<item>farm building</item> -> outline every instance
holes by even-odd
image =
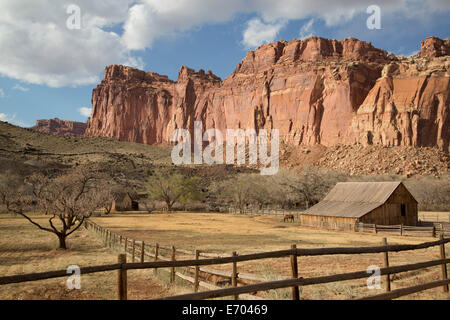
[[[139,210],[139,208],[138,197],[128,192],[116,192],[113,197],[114,197],[114,201],[112,207],[112,211],[135,211]]]
[[[332,229],[347,230],[353,230],[357,222],[377,224],[378,225],[409,225],[413,226],[417,225],[418,217],[418,203],[402,182],[345,182],[337,184],[322,201],[307,210],[300,215],[300,224],[307,226],[320,227]]]

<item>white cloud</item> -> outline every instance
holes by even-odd
[[[81,30],[69,30],[66,26],[66,21],[69,16],[66,12],[66,8],[73,0],[22,0],[20,1],[0,1],[0,74],[29,83],[46,85],[52,87],[92,84],[99,81],[99,75],[106,65],[114,63],[132,64],[128,50],[121,42],[121,38],[118,34],[101,29],[112,26],[125,20],[128,12],[128,4],[132,1],[120,1],[112,0],[96,1],[80,0],[75,2],[80,6],[82,17]]]
[[[24,92],[28,92],[30,89],[26,87],[24,87],[18,84],[16,84],[12,89],[14,90],[18,90]]]
[[[79,108],[78,110],[81,115],[85,117],[90,117],[92,112],[92,108],[81,107],[83,108]]]
[[[5,93],[4,93],[3,89],[0,88],[0,98],[4,98],[5,97]]]
[[[235,15],[240,12],[249,12],[252,10],[247,5],[249,0],[210,0],[206,1],[202,0],[141,0],[129,9],[129,13],[124,26],[123,43],[131,50],[141,50],[152,46],[153,42],[158,38],[166,36],[172,36],[195,27],[210,23],[217,23],[229,21]]]
[[[285,26],[285,22],[269,23],[263,23],[259,18],[254,18],[247,23],[247,27],[243,34],[243,41],[244,46],[248,49],[253,49],[263,44],[273,42],[276,38],[280,30]]]
[[[374,4],[372,0],[352,0],[340,1],[318,0],[313,1],[301,0],[227,0],[211,0],[207,1],[199,0],[138,0],[130,9],[124,27],[123,42],[129,50],[140,50],[151,47],[154,41],[160,37],[176,35],[181,32],[210,23],[218,23],[228,21],[240,13],[256,13],[258,18],[251,18],[243,32],[243,44],[248,47],[254,47],[277,35],[283,26],[280,21],[307,19],[323,20],[327,26],[334,26],[348,22],[358,14],[366,12],[367,7]],[[383,15],[395,12],[401,12],[409,16],[429,16],[431,12],[450,10],[450,2],[446,0],[428,0],[428,5],[425,1],[417,0],[377,0],[376,4],[381,7]],[[251,40],[250,35],[256,38]]]
[[[302,40],[312,36],[314,31],[312,27],[314,22],[314,19],[310,19],[306,24],[304,24],[300,30],[299,34],[300,40]]]
[[[29,127],[29,125],[21,121],[16,119],[16,114],[11,115],[13,116],[9,116],[9,115],[4,113],[0,113],[0,121],[11,123],[11,124],[23,127]]]

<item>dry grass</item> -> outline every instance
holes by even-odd
[[[336,232],[301,227],[297,224],[283,223],[279,217],[192,213],[144,214],[116,215],[92,218],[99,224],[127,237],[165,245],[174,245],[178,248],[203,250],[211,252],[226,253],[236,250],[241,254],[290,248],[292,242],[301,248],[348,246],[367,246],[381,244],[382,235]],[[39,230],[21,218],[8,215],[0,215],[0,274],[9,275],[64,269],[71,265],[87,266],[114,263],[117,259],[117,251],[105,248],[97,236],[83,229],[68,239],[69,251],[57,250],[57,240],[54,235]],[[65,287],[65,278],[10,285],[0,286],[0,299],[116,299],[116,276],[115,271],[82,276],[82,290],[69,291]],[[308,277],[364,270],[370,265],[382,266],[382,254],[299,257],[299,272],[301,277]],[[154,278],[151,270],[129,271],[129,299],[145,299],[191,292],[193,287],[178,279],[175,286],[168,286],[168,273],[160,271],[158,278]],[[305,299],[349,299],[379,293],[383,290],[369,291],[366,286],[366,279],[302,287],[300,296]],[[289,258],[262,260],[238,264],[238,271],[258,274],[268,280],[290,275]],[[440,279],[440,267],[434,267],[423,271],[403,273],[395,276],[392,287],[399,288]],[[440,256],[437,248],[390,254],[391,266],[429,260]],[[448,299],[440,287],[422,293],[408,296],[407,299]],[[263,297],[269,299],[290,299],[290,288],[259,293]],[[389,243],[418,243],[433,240],[432,238],[420,238],[388,236]],[[230,265],[220,265],[213,268],[230,270]],[[161,251],[163,255],[169,253]]]
[[[280,217],[197,213],[178,212],[178,213],[160,213],[147,215],[137,214],[117,214],[112,216],[95,218],[94,221],[111,230],[127,237],[163,245],[173,245],[178,248],[192,250],[197,249],[210,252],[229,253],[236,251],[241,254],[286,249],[294,243],[301,248],[306,248],[379,245],[385,236],[380,235],[328,231],[302,227],[297,224],[283,223]],[[371,265],[383,266],[382,254],[365,254],[363,255],[349,255],[306,257],[299,257],[300,276],[309,277],[365,270]],[[366,279],[352,281],[303,287],[302,297],[306,299],[349,299],[383,292],[380,290],[372,291],[367,289]],[[275,278],[280,275],[290,276],[289,258],[283,258],[241,263],[238,266],[239,271],[258,274],[270,278]],[[404,273],[394,276],[392,288],[399,288],[440,279],[440,266],[417,272]],[[423,250],[390,254],[390,265],[400,265],[439,258],[439,248],[432,248]],[[436,240],[433,238],[423,238],[392,236],[387,236],[389,244],[413,244]],[[442,292],[442,287],[406,297],[410,299],[445,299],[449,296]],[[290,293],[286,291],[275,294],[271,292],[261,295],[270,299],[288,297]],[[230,271],[230,265],[220,265],[213,267]],[[169,253],[162,251],[163,256]]]
[[[105,248],[99,239],[87,231],[83,229],[70,236],[68,242],[69,250],[59,250],[56,236],[52,234],[39,230],[22,218],[3,214],[0,217],[0,272],[2,276],[66,269],[69,265],[88,266],[115,263],[117,259],[117,252]],[[61,278],[25,283],[0,286],[0,299],[11,299],[15,300],[32,299],[116,299],[116,271],[81,276],[81,290],[68,290],[65,283],[68,278]],[[153,272],[149,270],[135,270],[128,272],[129,289],[128,293],[129,299],[147,299],[171,295],[184,290],[181,288],[171,288],[165,282],[153,277]],[[38,217],[37,221],[43,221],[43,217]]]

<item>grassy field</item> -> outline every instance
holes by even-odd
[[[180,212],[171,214],[163,213],[147,215],[140,214],[116,215],[92,219],[97,223],[126,237],[153,243],[157,242],[162,245],[173,245],[178,248],[192,250],[197,249],[209,252],[223,253],[228,254],[235,250],[240,254],[286,249],[295,243],[299,248],[308,248],[354,246],[370,246],[380,244],[384,236],[368,234],[328,231],[302,227],[297,224],[285,223],[279,217],[219,214],[189,213]],[[362,255],[348,255],[313,257],[299,257],[300,276],[308,277],[365,270],[371,265],[382,266],[382,254],[366,254]],[[303,288],[302,297],[306,299],[349,299],[379,293],[366,289],[366,279],[314,286]],[[290,271],[289,259],[271,259],[240,263],[238,267],[238,271],[258,274],[270,280],[280,275],[289,277]],[[404,273],[394,276],[393,289],[440,279],[440,266],[417,272]],[[398,265],[430,260],[439,258],[439,248],[431,248],[423,250],[390,254],[390,265]],[[442,293],[442,287],[418,294],[409,296],[408,299],[443,299],[449,297]],[[423,238],[387,236],[390,244],[414,244],[433,240],[433,238]],[[288,296],[288,292],[280,296],[279,291],[261,295],[267,298],[282,298]],[[214,266],[214,268],[231,271],[231,267],[227,265]]]
[[[289,223],[283,223],[279,217],[192,213],[172,213],[115,215],[91,218],[97,223],[127,237],[184,249],[193,249],[228,254],[236,250],[239,254],[286,249],[294,243],[300,248],[309,248],[347,246],[368,246],[380,244],[383,236],[368,234],[338,232],[312,229]],[[89,266],[116,262],[118,252],[104,247],[96,235],[83,229],[69,238],[69,251],[57,250],[57,238],[52,234],[38,230],[22,218],[9,215],[0,215],[0,275],[9,275],[65,269],[70,265]],[[65,286],[66,278],[0,286],[0,299],[116,299],[116,272],[105,272],[82,277],[82,290],[69,291]],[[301,277],[308,277],[364,270],[371,265],[382,266],[382,254],[299,257],[299,272]],[[191,292],[193,286],[180,280],[172,287],[167,284],[167,273],[160,271],[160,277],[154,278],[151,270],[129,271],[129,299],[146,299]],[[383,292],[383,290],[368,290],[365,279],[301,288],[301,298],[306,299],[350,299]],[[280,258],[238,263],[238,271],[257,274],[268,280],[290,275],[289,258]],[[440,279],[440,266],[416,272],[403,273],[395,276],[392,283],[393,289]],[[438,247],[417,251],[390,254],[390,265],[398,265],[440,258]],[[441,287],[405,297],[409,299],[449,299]],[[388,236],[389,244],[412,244],[433,240],[433,238],[420,238]],[[290,289],[282,289],[257,294],[269,299],[290,299]],[[226,270],[232,270],[230,265],[219,265],[212,268]],[[160,253],[168,256],[167,252]]]
[[[68,238],[69,251],[56,249],[58,245],[56,236],[47,232],[41,231],[20,217],[2,214],[0,218],[0,275],[3,276],[66,269],[69,265],[87,266],[117,263],[117,252],[104,248],[101,241],[83,228]],[[65,285],[67,278],[61,278],[18,284],[13,284],[0,286],[0,299],[11,299],[15,300],[34,299],[116,299],[116,271],[81,276],[81,290],[68,290]],[[183,292],[183,288],[179,287],[171,288],[164,279],[155,279],[151,270],[135,270],[128,273],[129,289],[128,293],[129,299],[149,299],[169,295],[173,295],[178,292]],[[41,216],[36,221],[44,221]]]

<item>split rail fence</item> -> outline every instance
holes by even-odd
[[[395,235],[421,237],[439,237],[442,233],[445,237],[450,236],[450,223],[442,223],[420,222],[424,225],[430,225],[428,226],[417,226],[395,225],[380,225],[361,223],[355,223],[354,232],[362,232],[386,234]],[[265,215],[278,216],[283,217],[288,214],[293,215],[299,222],[299,217],[302,213],[298,211],[293,211],[278,209],[244,209],[240,210],[233,207],[228,209],[228,213],[242,214]],[[323,224],[314,227],[323,228],[328,228],[332,230],[339,230],[339,228],[330,226]],[[348,230],[342,228],[343,231]],[[313,227],[312,225],[307,227]]]
[[[420,212],[418,215],[418,217],[419,221],[426,222],[445,223],[449,224],[450,226],[450,214],[446,213],[428,213]]]
[[[192,251],[159,244],[141,241],[125,237],[111,231],[91,221],[85,223],[86,228],[98,234],[102,239],[106,246],[117,249],[124,252],[133,262],[137,261],[144,262],[147,257],[155,261],[172,261],[195,257],[195,259],[206,258],[217,258],[230,257],[238,254],[234,252],[230,255],[226,255],[196,250]],[[184,273],[176,271],[175,267],[161,270],[170,272],[170,282],[173,283],[176,277],[180,278],[193,284],[196,292],[200,287],[212,290],[221,288],[221,287],[207,281],[200,280],[202,275],[209,276],[214,276],[229,279],[224,281],[219,281],[219,283],[229,284],[233,285],[234,280],[236,284],[240,281],[265,282],[267,279],[251,273],[237,272],[236,273],[204,267],[187,266]],[[244,294],[242,297],[248,300],[257,300],[261,299],[259,296]],[[154,271],[156,276],[158,270],[155,267]],[[193,277],[187,274],[194,272]],[[277,277],[281,279],[286,277]]]
[[[125,238],[99,226],[88,220],[87,227],[96,229],[108,245],[120,244],[127,254],[119,254],[118,263],[107,265],[84,267],[79,269],[82,275],[117,270],[117,299],[122,300],[127,300],[127,271],[139,269],[154,269],[169,268],[172,282],[177,274],[175,268],[185,267],[194,268],[195,274],[193,279],[194,293],[167,297],[162,299],[178,299],[193,300],[208,299],[231,296],[235,299],[248,298],[251,293],[291,287],[292,293],[292,299],[300,300],[299,287],[320,284],[367,278],[369,275],[366,270],[354,272],[307,278],[299,277],[299,270],[298,257],[309,256],[380,253],[382,254],[384,267],[379,270],[381,276],[384,276],[385,293],[369,296],[362,299],[394,299],[407,295],[442,286],[444,292],[448,293],[450,281],[447,272],[447,266],[450,262],[450,259],[446,258],[445,244],[450,242],[441,235],[440,240],[413,245],[389,245],[384,237],[381,246],[367,247],[355,247],[305,249],[297,248],[294,244],[290,249],[268,252],[240,255],[234,253],[230,256],[220,256],[210,257],[215,254],[207,254],[195,251],[195,259],[183,260],[175,260],[176,250],[171,246],[171,258],[161,259],[159,252],[160,246],[156,245],[152,247],[143,242],[136,245],[136,241]],[[290,258],[291,270],[291,278],[246,285],[238,286],[239,273],[237,263],[242,262],[274,258]],[[198,292],[200,284],[199,276],[200,270],[206,266],[217,265],[222,264],[232,264],[231,287]],[[391,290],[391,279],[389,275],[428,268],[440,265],[441,271],[441,280],[399,289]],[[437,246],[440,248],[440,259],[398,266],[389,266],[389,252],[397,252],[424,249]],[[0,285],[48,279],[68,276],[66,270],[0,277]],[[152,249],[154,262],[146,262],[145,257]],[[131,251],[132,263],[127,262],[127,255]],[[200,259],[201,256],[209,256],[205,259]],[[178,252],[186,251],[179,248]],[[139,258],[140,262],[132,261]],[[188,281],[193,282],[191,277]]]
[[[430,226],[418,226],[396,225],[378,225],[374,224],[357,223],[355,226],[355,232],[362,232],[375,233],[405,236],[424,237],[440,237],[441,234],[446,237],[450,237],[450,225],[442,223],[431,223]]]

